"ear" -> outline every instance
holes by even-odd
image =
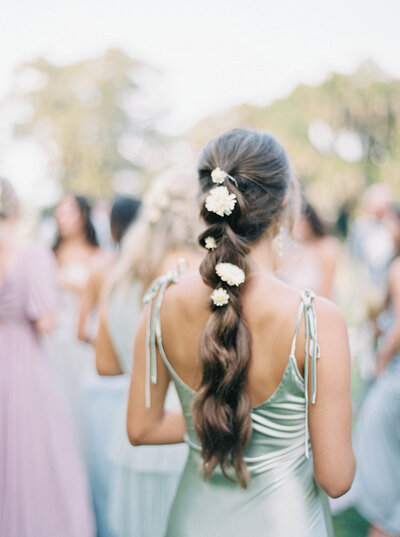
[[[289,199],[289,197],[288,193],[286,193],[283,199],[281,206],[281,208],[284,208],[286,205]]]

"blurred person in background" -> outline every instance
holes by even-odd
[[[355,259],[360,260],[367,268],[369,280],[372,285],[384,286],[387,279],[389,266],[394,254],[394,245],[392,236],[386,225],[386,219],[390,216],[393,199],[392,193],[390,187],[383,183],[376,183],[369,187],[363,194],[361,206],[361,214],[354,222],[351,228],[348,240],[351,252]]]
[[[88,468],[97,525],[97,537],[120,537],[112,529],[109,521],[108,506],[110,499],[111,464],[110,457],[110,441],[118,412],[126,398],[126,379],[114,376],[100,377],[94,370],[93,374],[84,379],[82,387],[82,412],[84,419],[83,433]],[[98,317],[97,309],[100,295],[105,278],[112,268],[118,258],[120,243],[128,227],[136,218],[140,205],[140,201],[125,197],[116,199],[112,204],[109,225],[112,237],[116,247],[116,252],[114,256],[105,258],[103,262],[92,271],[82,294],[79,320],[78,337],[84,341],[95,344],[93,328],[89,326],[90,320],[95,313]]]
[[[85,377],[94,371],[94,353],[91,346],[77,339],[79,308],[82,293],[92,270],[104,262],[105,253],[99,247],[94,226],[91,220],[91,207],[87,199],[81,196],[69,194],[61,199],[55,210],[54,216],[57,228],[57,235],[53,248],[58,264],[58,276],[62,291],[62,303],[58,314],[57,329],[52,335],[48,342],[49,350],[56,373],[69,401],[78,425],[80,434],[82,434],[81,411],[81,397],[82,383]]]
[[[42,335],[51,332],[54,326],[59,296],[56,261],[51,251],[41,244],[24,240],[18,232],[19,214],[19,203],[13,188],[7,180],[0,178],[0,477],[0,536],[8,537],[95,537],[94,524],[84,467],[68,406],[51,372],[49,361],[42,343]]]
[[[295,224],[292,233],[294,241],[287,241],[281,246],[282,266],[277,272],[280,278],[299,289],[312,289],[317,295],[332,299],[334,292],[335,273],[340,255],[340,244],[339,240],[328,234],[324,224],[315,209],[308,201],[304,199],[302,209],[301,216]]]
[[[209,141],[203,150],[199,161],[200,211],[207,227],[198,240],[207,251],[199,270],[184,275],[174,272],[155,282],[146,296],[149,306],[141,315],[136,334],[127,423],[129,437],[134,445],[188,442],[189,455],[171,511],[166,535],[200,537],[207,535],[237,537],[245,535],[283,537],[329,537],[333,535],[326,494],[337,497],[349,490],[354,474],[354,459],[351,442],[350,357],[346,327],[343,317],[332,303],[306,290],[302,292],[275,278],[273,240],[281,225],[293,219],[298,202],[296,185],[285,150],[270,134],[241,128],[229,131]],[[171,377],[179,394],[183,414],[163,408]]]
[[[347,290],[342,297],[348,304],[348,317],[353,317],[352,342],[353,356],[355,356],[356,375],[353,380],[357,383],[357,377],[359,373],[358,391],[360,396],[374,375],[375,363],[376,331],[379,316],[386,307],[389,283],[389,268],[395,254],[395,239],[393,233],[393,213],[392,209],[393,197],[390,187],[383,183],[376,183],[367,188],[362,196],[358,214],[351,226],[346,243],[346,248],[348,255],[349,277]]]
[[[109,272],[118,255],[122,238],[129,226],[136,218],[140,205],[140,201],[127,197],[118,197],[114,201],[111,207],[110,219],[109,222],[110,232],[116,251],[116,255],[105,258],[103,263],[92,270],[83,290],[80,304],[80,308],[78,328],[78,338],[82,341],[89,343],[94,343],[90,328],[90,318],[91,314],[98,304],[100,295],[107,272]]]
[[[95,229],[97,238],[99,245],[103,248],[112,248],[112,242],[113,240],[110,231],[110,203],[108,199],[104,199],[100,198],[95,201],[92,208],[91,213],[91,219]]]
[[[141,310],[144,291],[155,277],[169,270],[176,270],[179,259],[184,258],[191,269],[197,268],[200,260],[196,239],[199,224],[195,217],[194,186],[187,175],[183,176],[170,171],[153,182],[146,196],[139,220],[129,230],[123,240],[121,254],[107,284],[108,288],[103,296],[96,352],[97,369],[101,375],[122,375],[125,382],[125,396],[114,433],[113,444],[111,453],[113,468],[109,511],[113,528],[118,537],[164,537],[170,508],[185,461],[187,453],[186,446],[159,446],[131,447],[126,432],[126,410],[130,373],[132,368],[133,346],[136,329]],[[175,390],[172,386],[167,395],[167,407],[175,409],[179,407]]]
[[[365,397],[358,418],[355,435],[355,449],[357,461],[356,477],[350,495],[359,511],[372,526],[367,537],[400,537],[400,531],[400,326],[400,211],[392,211],[391,226],[397,256],[390,265],[389,274],[389,307],[386,313],[379,317],[382,333],[377,349],[375,379]]]

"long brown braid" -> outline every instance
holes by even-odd
[[[263,236],[281,213],[285,197],[289,190],[291,179],[289,162],[283,147],[269,134],[238,128],[211,140],[204,148],[199,161],[199,179],[202,196],[201,203],[201,215],[209,227],[199,236],[199,243],[204,246],[207,237],[214,237],[217,248],[208,252],[201,264],[200,271],[203,281],[213,289],[221,286],[230,295],[228,304],[220,308],[210,300],[211,314],[201,335],[199,349],[199,358],[203,373],[201,383],[194,398],[192,410],[195,429],[201,441],[204,475],[207,480],[218,464],[226,477],[231,477],[232,467],[242,487],[246,487],[249,480],[248,470],[243,458],[252,433],[251,407],[246,385],[251,353],[251,338],[248,326],[242,315],[241,296],[244,286],[231,286],[221,281],[215,270],[217,263],[223,262],[235,264],[248,275],[250,270],[248,255],[251,245]],[[206,209],[205,202],[210,190],[216,186],[212,181],[211,172],[218,167],[229,174],[224,183],[230,192],[236,195],[237,201],[232,214],[222,217]]]

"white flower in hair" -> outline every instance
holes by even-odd
[[[228,174],[223,170],[222,170],[218,167],[211,172],[211,177],[213,182],[218,184],[222,184],[225,180]]]
[[[227,291],[226,290],[222,288],[217,288],[219,289],[215,289],[211,295],[211,299],[214,304],[214,305],[219,307],[227,305],[229,301],[229,295]]]
[[[216,214],[222,217],[225,215],[230,215],[234,209],[237,201],[237,196],[233,193],[229,193],[227,186],[219,186],[221,187],[216,187],[210,190],[209,194],[205,202],[205,206],[207,210]]]
[[[226,282],[229,286],[238,286],[245,282],[245,275],[244,271],[237,266],[233,264],[229,263],[218,263],[215,268],[216,273],[220,277],[222,281]]]
[[[216,249],[217,245],[217,243],[214,237],[210,236],[209,236],[205,238],[205,240],[204,245],[206,249],[211,250],[212,250]]]

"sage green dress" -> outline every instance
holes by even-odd
[[[263,403],[253,408],[251,412],[253,434],[244,457],[251,474],[250,485],[244,490],[237,482],[229,481],[218,468],[206,482],[201,471],[201,446],[193,425],[191,406],[195,392],[180,379],[168,361],[162,346],[160,311],[163,295],[169,284],[179,280],[179,272],[168,274],[156,280],[144,299],[152,305],[152,313],[149,317],[148,333],[149,343],[147,359],[147,406],[150,402],[150,383],[157,383],[156,357],[155,350],[157,346],[175,384],[186,421],[187,428],[186,441],[189,446],[189,455],[170,514],[166,537],[242,537],[246,535],[257,537],[332,537],[333,533],[326,495],[316,482],[313,469],[313,462],[308,430],[308,416],[309,394],[305,387],[311,374],[311,388],[310,403],[316,403],[316,362],[319,355],[317,340],[317,327],[312,292],[306,290],[302,293],[291,351],[281,382],[275,392]],[[305,378],[299,372],[294,353],[298,329],[303,315],[305,316],[306,344]]]
[[[135,334],[142,307],[141,297],[143,288],[141,282],[135,281],[129,286],[116,286],[108,301],[107,315],[110,334],[121,368],[125,374],[121,380],[126,382],[122,397],[120,410],[114,424],[110,450],[111,478],[108,512],[111,527],[116,537],[163,537],[166,529],[169,513],[186,460],[188,448],[183,444],[172,445],[134,446],[130,445],[126,431],[126,413]],[[179,408],[179,402],[174,386],[171,385],[166,402],[167,407],[175,410]]]

